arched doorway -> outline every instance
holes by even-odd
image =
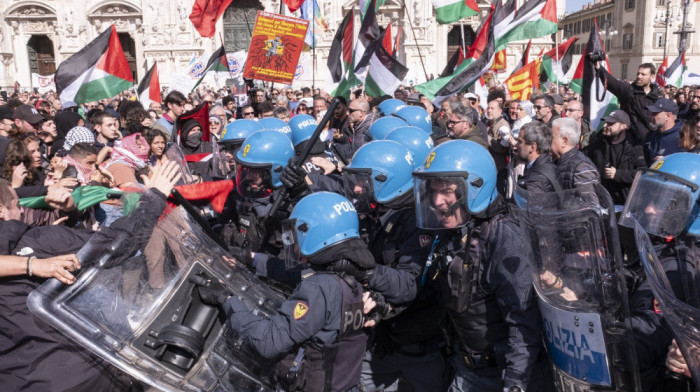
[[[248,50],[258,10],[263,10],[264,8],[258,0],[237,0],[231,4],[225,12],[223,17],[224,29],[224,46],[227,53],[231,53],[242,50]]]
[[[136,47],[134,39],[130,35],[129,33],[118,33],[118,37],[131,71],[132,73],[133,80],[137,80],[136,75]]]
[[[29,59],[30,72],[39,74],[45,76],[55,73],[56,67],[53,42],[45,35],[32,35],[27,44],[28,55]]]
[[[464,31],[464,44],[468,47],[473,43],[476,37],[476,33],[474,31],[471,26],[467,25],[459,26],[461,25],[455,25],[452,29],[448,34],[448,50],[447,57],[446,61],[448,61],[457,50],[463,45],[461,27]]]

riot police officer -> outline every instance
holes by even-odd
[[[292,131],[292,140],[296,154],[300,154],[308,143],[314,143],[307,157],[300,167],[309,175],[313,173],[324,174],[324,171],[312,162],[312,158],[317,157],[328,160],[337,167],[338,161],[333,153],[329,150],[327,145],[323,140],[325,135],[327,138],[327,132],[321,134],[319,139],[312,141],[310,140],[318,125],[316,121],[312,116],[304,114],[300,114],[293,117],[289,122],[289,126]]]
[[[262,129],[262,127],[257,121],[248,119],[239,119],[227,125],[224,130],[218,143],[221,147],[228,161],[229,166],[234,169],[236,165],[235,156],[245,139],[253,133]],[[235,174],[235,169],[231,171]]]
[[[677,307],[686,304],[697,307],[698,293],[697,277],[700,260],[700,207],[698,203],[700,192],[700,155],[688,153],[676,153],[656,162],[652,167],[638,172],[620,218],[620,225],[636,228],[637,246],[641,263],[630,266],[642,281],[638,286],[632,286],[630,302],[632,314],[632,326],[637,347],[642,383],[645,391],[657,391],[676,390],[679,377],[667,377],[664,363],[668,348],[675,334],[681,348],[689,349],[698,346],[699,342],[693,337],[684,341],[689,336],[681,325],[692,325],[691,321],[679,316]],[[662,280],[669,283],[668,288],[661,285]],[[649,257],[652,252],[655,256],[653,260]],[[640,271],[642,264],[646,274]]]
[[[284,257],[289,267],[295,267],[298,262],[305,261],[309,267],[302,272],[302,280],[291,295],[281,306],[278,314],[267,318],[249,311],[244,303],[233,295],[225,300],[217,289],[223,288],[214,282],[208,290],[199,290],[205,301],[222,304],[231,326],[245,342],[249,343],[265,358],[284,356],[276,365],[273,374],[278,386],[288,391],[346,391],[355,389],[359,382],[361,359],[366,347],[366,336],[363,331],[363,285],[368,282],[374,267],[373,257],[359,237],[357,212],[350,202],[342,196],[327,192],[320,192],[305,197],[295,206],[288,220],[283,223]]]
[[[231,193],[220,219],[223,226],[221,235],[226,242],[234,247],[247,249],[256,252],[264,252],[275,255],[279,254],[282,248],[282,242],[279,223],[288,216],[291,206],[286,200],[275,216],[267,217],[274,201],[273,190],[282,186],[280,175],[290,158],[294,157],[294,149],[290,140],[285,134],[272,130],[261,130],[247,137],[235,157],[237,167],[235,183],[236,191]]]
[[[450,360],[456,373],[449,389],[455,391],[540,391],[552,389],[545,360],[538,360],[541,349],[541,323],[533,291],[528,251],[520,229],[512,217],[508,214],[505,201],[496,193],[496,167],[488,151],[475,142],[456,140],[439,145],[432,150],[422,166],[414,172],[417,226],[433,234],[425,243],[429,244],[429,256],[416,280],[421,285],[432,285],[438,294],[439,301],[446,310],[451,332],[453,354]]]
[[[407,148],[395,141],[381,140],[371,142],[358,149],[349,165],[343,169],[345,193],[368,218],[377,224],[369,235],[369,245],[377,263],[387,268],[397,268],[399,250],[406,241],[410,241],[418,231],[415,224],[415,209],[412,172],[414,168],[413,156]],[[363,391],[370,392],[393,386],[400,377],[410,383],[415,391],[438,391],[444,389],[445,362],[441,352],[444,345],[441,330],[444,311],[436,304],[434,295],[425,290],[413,302],[395,305],[393,314],[381,321],[374,331],[363,364],[362,381]],[[412,128],[426,137],[430,139],[422,130]]]

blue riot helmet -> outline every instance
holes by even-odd
[[[392,115],[402,108],[407,106],[406,102],[396,99],[387,99],[381,102],[377,107],[377,112],[379,117],[387,117]]]
[[[270,130],[262,130],[254,133],[244,140],[243,144],[236,154],[235,159],[238,167],[236,175],[237,190],[241,196],[248,198],[258,198],[267,196],[272,192],[272,188],[281,187],[282,183],[279,177],[290,158],[294,157],[294,149],[289,139],[281,132]]]
[[[292,267],[300,261],[301,256],[308,258],[333,245],[355,238],[359,238],[359,219],[356,211],[352,203],[344,197],[338,194],[330,192],[317,192],[302,198],[295,206],[288,219],[282,222],[282,240],[284,247],[284,257],[288,267]]]
[[[292,132],[290,126],[282,120],[277,118],[271,117],[267,118],[263,118],[257,121],[263,127],[261,128],[268,130],[274,130],[282,133],[287,136],[292,141]]]
[[[293,117],[289,122],[289,127],[291,128],[292,142],[295,148],[296,147],[303,142],[309,140],[312,136],[316,129],[318,125],[317,121],[313,117],[309,115],[303,114],[298,114]]]
[[[700,237],[700,155],[686,152],[672,154],[657,161],[648,169],[641,169],[637,172],[619,222],[623,226],[634,227],[635,218],[648,234],[655,235],[660,237],[679,236],[684,234]]]
[[[408,149],[396,142],[392,141],[381,140],[369,142],[357,150],[349,164],[343,168],[345,194],[355,205],[359,212],[363,213],[371,211],[371,206],[378,203],[391,208],[399,208],[404,206],[413,194],[413,159]]]
[[[247,119],[240,119],[226,125],[218,143],[222,145],[231,144],[241,145],[245,139],[253,133],[263,129],[263,128],[258,121]]]
[[[389,133],[393,130],[407,125],[404,121],[399,118],[395,117],[382,117],[373,122],[368,131],[369,134],[372,140],[383,140],[386,136]]]
[[[419,128],[411,126],[398,128],[390,132],[384,139],[395,141],[401,144],[409,150],[414,160],[414,168],[417,169],[421,166],[430,151],[435,146],[431,136]]]
[[[483,212],[497,199],[496,183],[497,173],[494,161],[487,149],[475,142],[463,140],[454,140],[439,145],[431,150],[422,166],[414,172],[414,194],[416,202],[416,211],[417,227],[425,229],[451,229],[464,226],[469,220],[471,215]]]
[[[432,121],[430,116],[424,108],[416,106],[405,106],[393,115],[405,121],[408,125],[417,127],[423,130],[428,134],[432,134]]]

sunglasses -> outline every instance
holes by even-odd
[[[244,115],[242,116],[246,116],[250,115],[252,116],[254,115],[254,111],[250,111],[252,112],[245,112],[241,113]]]
[[[348,112],[351,113],[355,112],[356,111],[362,111],[362,109],[358,109],[348,108]]]

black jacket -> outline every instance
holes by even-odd
[[[643,149],[638,145],[634,145],[626,138],[622,143],[622,149],[619,156],[615,156],[608,138],[602,136],[595,139],[594,143],[590,145],[587,150],[587,154],[598,170],[601,177],[601,183],[610,194],[615,204],[620,205],[624,204],[635,176],[637,169],[646,166]],[[608,164],[615,168],[616,172],[613,179],[608,179],[604,177],[605,169]]]
[[[621,105],[621,109],[625,111],[630,117],[630,129],[634,138],[634,144],[641,144],[646,138],[651,129],[649,125],[650,121],[650,114],[646,107],[656,102],[662,95],[656,84],[651,84],[651,90],[646,94],[643,89],[634,83],[628,83],[617,79],[608,73],[605,69],[601,68],[601,71],[605,78],[608,91],[616,95]]]
[[[545,154],[538,157],[529,168],[526,167],[524,174],[517,184],[531,192],[555,192],[555,185],[548,178],[546,174],[550,174],[553,181],[557,181],[556,176],[556,166],[548,154]]]

